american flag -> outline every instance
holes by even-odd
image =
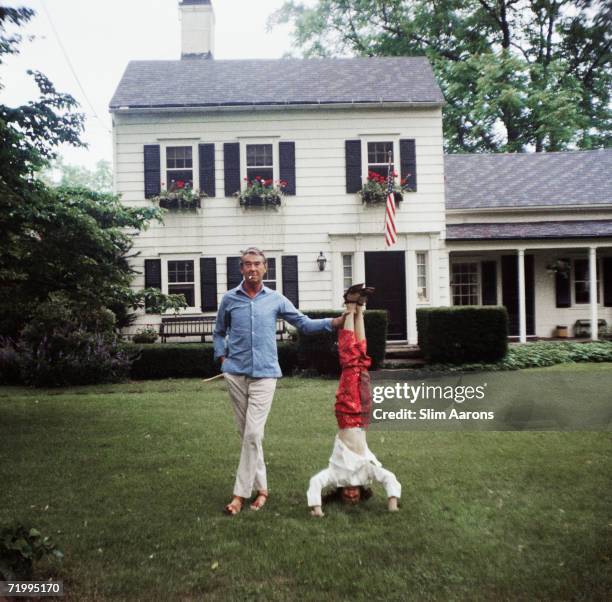
[[[391,156],[391,152],[389,152],[389,160],[387,180],[386,210],[385,213],[385,238],[386,246],[390,247],[397,242],[397,231],[395,221],[395,217],[396,213],[394,193],[393,191],[394,185],[394,173]]]

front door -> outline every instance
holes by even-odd
[[[389,252],[365,252],[365,265],[366,285],[375,287],[376,291],[368,303],[368,309],[383,309],[387,310],[389,318],[387,339],[392,340],[406,340],[406,296],[405,257],[404,252],[387,251]]]
[[[519,336],[519,303],[518,280],[518,255],[503,255],[502,258],[502,299],[503,305],[507,308],[509,320],[509,336]],[[534,255],[525,255],[525,283],[526,305],[526,329],[527,335],[535,335],[535,298],[534,275]]]

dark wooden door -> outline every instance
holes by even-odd
[[[507,308],[509,319],[509,336],[519,336],[519,303],[518,280],[518,255],[503,255],[502,258],[502,303]],[[534,259],[533,255],[525,255],[525,283],[526,305],[526,325],[527,335],[535,335],[535,297],[534,274]]]
[[[389,317],[388,333],[387,338],[391,340],[406,340],[406,298],[405,259],[404,252],[390,252],[365,252],[365,263],[366,285],[376,287],[376,292],[368,304],[368,309],[384,309],[388,311]]]

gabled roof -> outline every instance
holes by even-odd
[[[450,210],[489,208],[525,208],[543,206],[602,205],[612,205],[612,148],[590,151],[576,151],[541,153],[505,154],[461,154],[445,156],[446,208]]]
[[[387,58],[370,58],[320,59],[236,60],[190,59],[168,61],[130,61],[110,103],[110,110],[122,108],[158,108],[223,107],[261,105],[304,105],[362,103],[428,103],[443,104],[444,100],[426,57],[399,57]]]
[[[452,224],[446,226],[446,240],[455,241],[484,240],[508,240],[545,239],[592,238],[612,238],[612,220],[568,220],[566,221],[520,222],[504,223]]]

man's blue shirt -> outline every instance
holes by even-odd
[[[306,334],[332,330],[332,318],[311,319],[299,312],[289,300],[279,293],[265,286],[252,298],[248,296],[241,284],[225,293],[219,306],[213,339],[215,360],[224,355],[222,371],[227,373],[245,375],[258,378],[263,377],[277,378],[282,376],[278,360],[276,338],[276,318],[282,318]]]

